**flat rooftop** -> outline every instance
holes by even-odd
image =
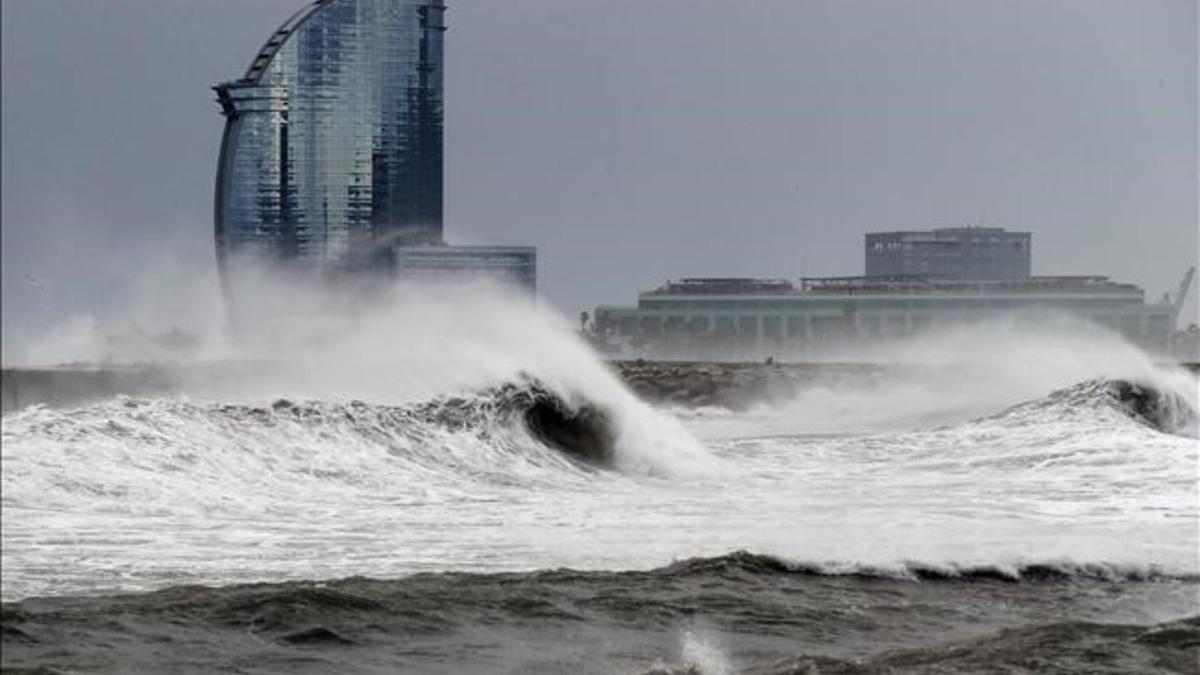
[[[874,238],[888,236],[941,235],[1015,235],[1031,237],[1033,233],[1026,231],[1013,231],[1000,227],[976,226],[959,226],[955,227],[944,227],[925,230],[888,230],[867,232],[865,237]]]
[[[672,295],[785,295],[808,294],[887,293],[990,293],[1013,292],[1023,293],[1056,292],[1086,293],[1093,292],[1109,292],[1142,293],[1142,289],[1132,284],[1115,282],[1104,276],[1041,276],[1018,279],[994,280],[967,280],[933,276],[898,276],[894,277],[859,276],[855,277],[833,277],[801,278],[796,282],[780,279],[719,278],[687,278],[668,281],[657,289],[643,292],[641,296]]]

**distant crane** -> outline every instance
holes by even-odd
[[[1182,310],[1184,301],[1195,275],[1196,269],[1194,266],[1189,268],[1181,282],[1173,303],[1171,318],[1171,325],[1176,327],[1178,318]]]

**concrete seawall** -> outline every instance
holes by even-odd
[[[119,395],[144,396],[161,395],[175,390],[176,381],[163,370],[149,367],[139,368],[88,368],[58,367],[54,368],[5,368],[0,375],[0,410],[7,412],[38,403],[58,407],[71,407]]]
[[[807,383],[819,380],[825,383],[854,380],[867,385],[874,378],[904,370],[906,366],[871,364],[834,363],[775,364],[751,363],[694,363],[627,361],[611,363],[616,373],[644,400],[685,405],[719,405],[736,408],[745,403],[787,395]],[[5,413],[38,404],[60,407],[75,407],[119,395],[156,396],[207,390],[211,384],[236,374],[244,377],[254,372],[254,366],[225,365],[220,367],[184,369],[148,366],[102,367],[6,368],[0,372],[0,408]],[[1200,375],[1200,363],[1181,364]]]

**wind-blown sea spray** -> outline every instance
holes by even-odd
[[[156,357],[155,366],[192,399],[260,405],[276,400],[363,401],[375,404],[413,404],[446,395],[468,395],[499,385],[532,382],[550,391],[568,408],[602,410],[613,434],[614,464],[621,470],[679,476],[702,471],[714,461],[672,417],[652,410],[632,395],[560,315],[523,293],[486,281],[455,283],[331,283],[277,269],[243,269],[256,275],[253,283],[240,283],[238,295],[226,307],[209,296],[216,290],[176,279],[170,283],[148,281],[122,319],[107,322],[134,327],[172,325],[180,319],[179,299],[194,310],[185,325],[198,348],[186,353],[135,351],[133,358]],[[99,321],[78,316],[60,330],[59,351],[43,351],[44,356],[64,363],[95,359],[115,344]],[[118,351],[107,354],[118,362],[132,354]]]
[[[297,284],[263,299],[262,318],[210,337],[207,357],[179,366],[185,396],[116,399],[67,410],[33,408],[3,417],[4,596],[155,588],[173,584],[400,575],[423,571],[524,571],[543,568],[644,569],[698,556],[719,559],[738,549],[803,568],[924,579],[934,571],[995,570],[1019,579],[1029,570],[1094,570],[1128,579],[1195,574],[1196,444],[1176,422],[1195,409],[1195,376],[1164,370],[1102,335],[1041,335],[1027,331],[1007,343],[980,333],[941,343],[932,337],[870,378],[822,385],[820,368],[789,404],[741,413],[711,410],[676,418],[637,401],[562,321],[535,303],[484,287],[390,289],[369,304],[307,294]],[[282,318],[269,305],[283,298],[293,303]]]
[[[867,365],[861,373],[796,381],[792,395],[758,403],[748,413],[735,415],[720,410],[680,411],[684,417],[701,420],[700,432],[710,436],[757,434],[885,432],[961,422],[998,411],[1086,381],[1099,380],[1130,383],[1164,395],[1152,400],[1175,407],[1181,428],[1195,428],[1186,410],[1197,409],[1197,377],[1178,366],[1160,363],[1116,333],[1077,318],[1064,316],[1045,316],[1039,323],[1017,326],[1008,318],[949,328],[872,348],[865,356]]]
[[[376,402],[409,402],[449,394],[474,392],[499,385],[531,381],[554,393],[569,409],[593,408],[603,413],[612,425],[616,466],[626,471],[678,475],[702,470],[712,459],[672,417],[652,410],[630,393],[584,341],[578,338],[558,315],[526,298],[487,283],[396,287],[340,324],[337,317],[316,322],[320,335],[316,347],[303,337],[281,349],[274,339],[271,348],[282,360],[260,361],[266,370],[251,383],[239,383],[240,391],[320,398],[361,398]],[[252,355],[258,349],[253,332],[245,338]]]

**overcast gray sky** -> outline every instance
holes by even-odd
[[[446,231],[452,242],[538,245],[541,294],[568,313],[600,303],[632,302],[637,291],[677,276],[809,276],[861,274],[863,232],[983,223],[1033,232],[1035,274],[1104,274],[1143,285],[1153,298],[1170,289],[1197,259],[1197,2],[1193,0],[753,0],[458,0],[448,10],[446,101]],[[239,76],[263,41],[304,0],[4,0],[2,8],[3,325],[6,344],[72,314],[120,305],[145,269],[183,264],[211,276],[213,178],[222,123],[209,85]]]

